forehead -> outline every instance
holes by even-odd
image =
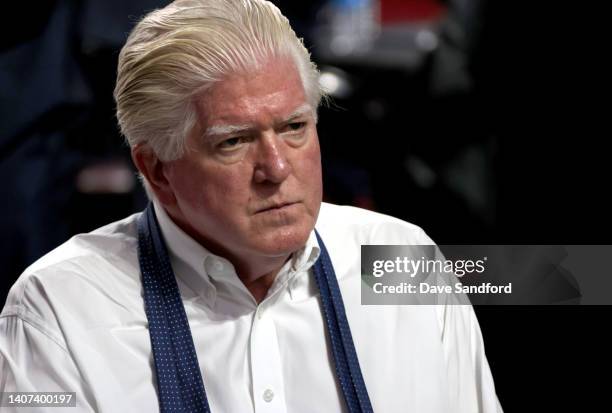
[[[249,72],[234,74],[215,84],[196,98],[199,125],[203,127],[209,127],[225,124],[246,123],[261,124],[275,121],[289,116],[307,103],[306,96],[301,78],[295,64],[289,59],[272,59],[260,67]]]

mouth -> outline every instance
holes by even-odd
[[[290,207],[294,205],[298,204],[298,202],[283,202],[279,203],[275,203],[266,207],[256,210],[255,214],[258,214],[268,212],[280,211]]]

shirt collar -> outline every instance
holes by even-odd
[[[187,234],[173,222],[164,209],[158,202],[154,201],[155,213],[176,275],[180,277],[195,293],[203,297],[213,305],[216,298],[216,289],[204,267],[206,262],[213,261],[209,257],[214,255]],[[185,272],[177,271],[177,267],[182,267],[186,265],[190,271]]]
[[[314,265],[320,254],[320,249],[314,229],[312,230],[306,243],[302,248],[294,253],[288,263],[281,270],[270,290],[273,292],[277,284],[280,288],[286,281],[290,297],[294,300],[311,296],[314,293],[312,279],[309,274],[310,268]]]
[[[155,213],[174,268],[186,265],[191,270],[180,274],[181,279],[197,294],[204,298],[213,307],[216,300],[217,291],[213,280],[233,283],[240,288],[245,288],[235,272],[233,265],[226,259],[212,253],[192,238],[174,223],[165,210],[158,202],[154,201]],[[316,236],[313,230],[304,246],[293,254],[290,260],[283,266],[271,288],[270,295],[287,285],[289,293],[292,299],[306,295],[311,295],[312,285],[308,272],[319,256],[320,250]],[[297,273],[303,276],[296,277]]]

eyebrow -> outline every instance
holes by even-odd
[[[220,125],[214,125],[207,128],[203,135],[205,137],[210,137],[237,134],[247,132],[253,129],[253,124],[226,125],[222,124]],[[311,105],[306,103],[299,107],[283,120],[278,123],[284,124],[292,121],[313,111]]]
[[[204,134],[205,137],[209,137],[234,134],[244,132],[250,130],[253,126],[246,124],[242,125],[218,125],[212,126],[207,129]]]
[[[306,103],[299,107],[285,119],[282,123],[291,122],[289,121],[295,120],[294,119],[313,112],[313,110],[310,104]]]

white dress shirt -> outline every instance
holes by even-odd
[[[137,214],[89,233],[76,236],[29,267],[13,287],[0,317],[0,392],[25,391],[76,391],[77,407],[65,411],[128,412],[150,412],[159,411],[152,354],[137,256]],[[336,381],[334,365],[316,286],[311,269],[320,252],[313,231],[306,245],[284,265],[264,300],[258,305],[226,259],[213,255],[178,228],[158,205],[155,210],[168,248],[188,319],[212,413],[273,412],[309,413],[345,411],[342,393]],[[360,248],[362,244],[429,244],[433,243],[419,227],[391,217],[351,207],[323,204],[316,226],[329,251],[339,283],[363,375],[375,412],[448,413],[501,412],[474,311],[469,305],[361,306]]]

